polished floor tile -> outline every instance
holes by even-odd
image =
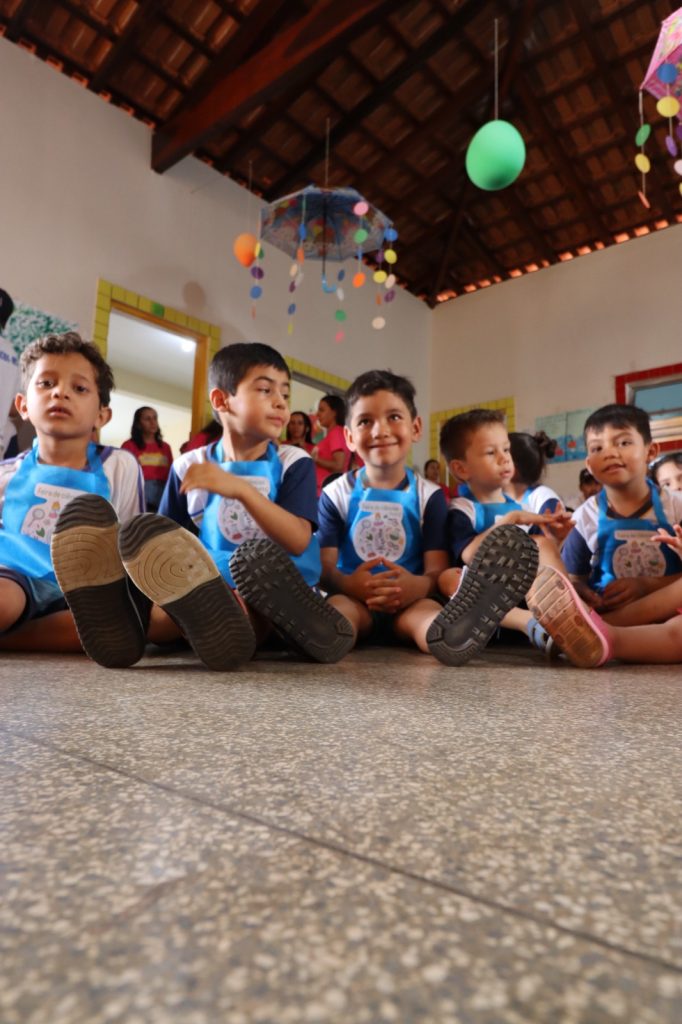
[[[368,649],[328,668],[272,658],[228,676],[205,672],[186,654],[150,656],[132,671],[106,671],[81,658],[3,657],[0,667],[2,937],[0,1019],[5,1022],[269,1021],[602,1021],[673,1022],[682,999],[682,850],[680,843],[680,684],[678,668],[619,667],[585,673],[514,651],[496,653],[462,669],[447,669],[416,653]]]

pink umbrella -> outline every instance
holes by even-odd
[[[682,6],[662,22],[661,28],[650,64],[640,89],[645,90],[659,99],[669,96],[673,96],[679,99],[682,95]]]

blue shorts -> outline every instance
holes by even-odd
[[[68,608],[66,601],[57,583],[48,579],[39,579],[28,577],[15,570],[0,566],[0,578],[10,579],[22,588],[26,597],[26,605],[23,612],[16,621],[5,633],[10,633],[21,624]]]

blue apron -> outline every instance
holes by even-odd
[[[681,572],[679,557],[665,545],[650,542],[647,536],[655,532],[657,527],[662,527],[672,535],[673,531],[665,517],[657,488],[648,480],[656,523],[649,519],[618,519],[607,516],[608,505],[605,490],[601,491],[597,497],[598,510],[597,563],[590,578],[590,586],[600,591],[617,578],[648,576],[659,577]]]
[[[388,490],[362,486],[365,476],[364,470],[357,471],[348,511],[348,529],[340,547],[337,567],[343,573],[350,574],[363,563],[377,557],[383,557],[402,566],[410,573],[423,573],[423,543],[419,497],[413,471],[406,469],[408,486],[401,490]],[[383,571],[382,567],[376,567],[375,572]]]
[[[3,528],[0,532],[0,564],[32,578],[44,578],[56,582],[50,554],[50,542],[58,516],[65,505],[80,493],[96,493],[110,500],[110,486],[103,469],[98,447],[92,442],[87,447],[88,471],[39,463],[37,441],[33,448],[24,458],[6,487],[3,515]]]
[[[236,588],[229,567],[230,558],[239,545],[247,540],[268,537],[238,500],[226,498],[218,494],[209,492],[199,532],[199,537],[212,556],[221,574],[231,587]],[[221,440],[208,455],[225,471],[248,479],[250,484],[271,501],[275,501],[281,484],[282,468],[276,446],[270,441],[264,459],[253,461],[223,461],[223,448]],[[313,533],[309,545],[301,555],[288,555],[311,587],[319,582],[321,571],[320,549],[317,534]]]
[[[476,499],[467,485],[459,484],[458,496],[466,498],[474,504],[475,516],[474,526],[476,533],[482,533],[497,523],[497,519],[513,510],[522,510],[522,505],[505,494],[503,502],[482,503]]]

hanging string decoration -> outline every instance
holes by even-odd
[[[509,186],[522,172],[526,158],[526,150],[523,138],[516,128],[509,122],[499,118],[499,64],[498,19],[495,19],[494,28],[495,37],[494,42],[494,119],[486,123],[475,133],[468,146],[465,159],[466,172],[473,184],[485,191],[497,191]]]
[[[666,150],[674,162],[673,167],[677,175],[682,179],[682,124],[674,122],[682,118],[682,110],[680,100],[682,96],[682,7],[663,21],[651,61],[639,93],[640,126],[635,138],[636,145],[641,148],[635,157],[635,165],[642,175],[642,186],[638,193],[641,202],[649,209],[650,205],[646,192],[646,177],[651,167],[650,160],[644,152],[644,146],[651,132],[651,125],[644,123],[643,104],[643,90],[657,98],[656,108],[659,115],[668,121],[665,139]],[[677,186],[682,195],[682,180]]]

